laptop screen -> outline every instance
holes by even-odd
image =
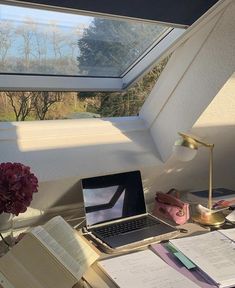
[[[140,215],[146,213],[146,210],[144,196],[140,171],[132,171],[128,172],[82,179],[83,194],[86,218],[86,225],[89,226],[113,220]]]

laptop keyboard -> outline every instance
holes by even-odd
[[[114,224],[110,224],[110,225],[97,228],[94,228],[93,231],[103,238],[111,237],[112,236],[122,234],[129,232],[147,227],[149,227],[160,223],[149,217],[142,217],[140,218],[132,219],[128,221],[120,222]]]

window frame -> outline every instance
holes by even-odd
[[[162,59],[163,55],[166,56],[173,44],[185,31],[186,26],[179,27],[179,25],[175,25],[177,28],[172,27],[172,24],[171,27],[165,31],[156,42],[151,45],[137,60],[124,71],[120,77],[103,77],[101,76],[97,77],[74,75],[72,76],[68,75],[48,75],[5,73],[0,73],[0,91],[121,91],[126,89],[155,64]],[[19,3],[4,1],[1,4],[40,9],[45,9],[45,7],[34,4],[28,4],[26,5]],[[65,9],[47,7],[47,10],[65,12]],[[119,19],[119,16],[113,16],[107,17],[107,15],[96,14],[99,16],[112,19]],[[95,13],[84,13],[80,13],[89,16],[95,16]],[[73,11],[67,10],[68,13],[76,13]]]

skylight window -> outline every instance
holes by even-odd
[[[172,39],[173,28],[162,24],[139,21],[89,16],[39,9],[0,4],[0,11],[0,86],[1,90],[7,89],[20,90],[29,88],[35,90],[43,89],[48,90],[60,89],[65,90],[120,90],[128,86],[138,75],[152,64],[157,56],[155,50],[159,43],[166,42],[160,49],[159,56],[167,45],[180,35],[183,29],[178,29]],[[94,83],[84,82],[84,78],[103,78],[110,80],[98,85]],[[63,77],[62,82],[55,77],[53,82],[49,82],[47,78],[40,78],[40,84],[37,78],[28,78],[32,76],[58,76]],[[1,76],[23,76],[14,80],[17,86],[13,87],[11,81],[11,87],[6,84],[8,79]],[[72,77],[71,83],[64,85],[64,80]],[[75,78],[83,78],[79,82],[75,82]],[[171,34],[171,41],[166,40]],[[152,53],[155,57],[149,57]],[[145,60],[147,55],[149,59]]]

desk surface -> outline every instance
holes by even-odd
[[[96,266],[96,264],[93,264],[84,275],[84,279],[86,280],[91,279],[97,283],[97,288],[113,288],[116,286],[113,286],[112,282],[107,278],[104,279],[105,275],[100,275],[100,274]],[[199,226],[198,224],[194,223],[186,223],[186,224],[179,226],[176,227],[178,228],[182,228],[187,230],[189,232],[185,233],[181,233],[179,237],[184,237],[196,235],[208,232],[210,231],[210,228],[206,227]],[[92,287],[86,281],[83,281],[85,282],[79,284],[80,286],[75,287],[77,288],[83,288]],[[110,254],[103,253],[102,252],[101,259],[104,259],[111,256]],[[123,254],[120,251],[119,255]],[[145,250],[148,247],[146,246]],[[140,248],[143,249],[145,248]]]

